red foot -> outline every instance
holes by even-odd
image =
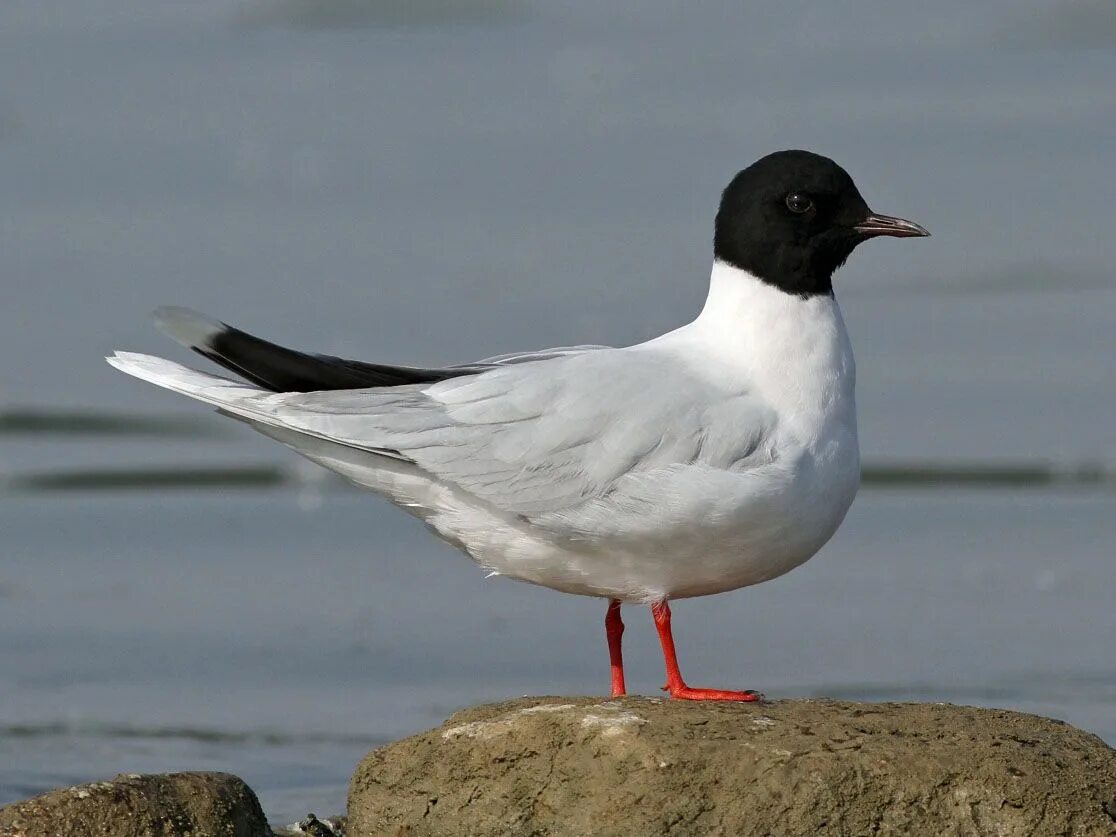
[[[663,691],[668,691],[672,699],[699,701],[761,702],[764,696],[757,692],[749,690],[740,691],[703,688],[696,688],[683,685],[672,689],[668,686],[663,687]]]
[[[671,612],[667,601],[662,601],[652,605],[652,612],[660,638],[667,674],[667,684],[662,688],[674,699],[701,701],[759,702],[763,700],[763,695],[753,691],[738,691],[688,687],[682,678],[678,665],[671,627]]]

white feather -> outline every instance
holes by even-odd
[[[784,293],[735,268],[716,264],[705,309],[693,323],[647,343],[622,349],[580,347],[511,358],[504,365],[431,385],[279,395],[153,357],[120,352],[108,361],[123,371],[218,407],[330,469],[389,497],[494,573],[570,592],[644,601],[715,593],[773,578],[808,559],[830,538],[850,505],[859,483],[852,353],[839,310],[832,297],[801,298]]]

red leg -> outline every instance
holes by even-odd
[[[666,667],[667,683],[664,688],[672,698],[690,700],[709,700],[750,702],[762,700],[762,695],[752,691],[736,691],[687,687],[682,677],[678,665],[671,628],[671,612],[668,604],[665,600],[650,606],[659,635]]]
[[[611,697],[618,697],[626,695],[622,656],[622,637],[624,630],[620,612],[621,604],[619,600],[614,599],[609,602],[605,620],[606,637],[608,642],[611,671]]]

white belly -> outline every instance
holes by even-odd
[[[444,508],[440,514],[422,515],[435,530],[492,572],[565,592],[643,602],[713,594],[755,584],[780,576],[809,559],[828,541],[843,520],[859,486],[859,455],[854,432],[834,437],[822,450],[789,452],[777,462],[741,473],[694,468],[673,472],[658,494],[663,500],[653,514],[639,514],[637,519],[625,520],[625,510],[605,503],[584,510],[580,525],[567,532],[519,521],[513,522],[475,507]]]

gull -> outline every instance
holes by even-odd
[[[622,603],[649,604],[663,652],[668,695],[676,699],[754,701],[763,697],[756,691],[690,687],[680,673],[671,626],[670,601],[730,591],[776,578],[810,559],[835,533],[856,495],[860,480],[853,351],[833,289],[832,276],[860,243],[877,236],[916,237],[930,234],[916,223],[872,212],[846,171],[826,157],[797,149],[767,155],[737,174],[723,191],[714,226],[712,269],[706,303],[694,321],[648,341],[627,347],[576,346],[497,357],[459,366],[424,368],[367,363],[289,350],[182,307],[158,309],[155,320],[171,337],[245,379],[235,381],[152,356],[119,351],[106,360],[128,374],[208,404],[419,517],[436,535],[459,548],[488,573],[608,601],[605,620],[613,697],[626,695],[622,653]]]

